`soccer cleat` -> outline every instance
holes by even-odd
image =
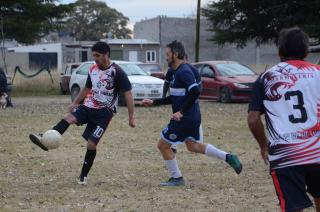
[[[226,157],[226,162],[234,169],[237,174],[240,174],[242,170],[242,165],[240,161],[237,156],[238,155],[232,154],[227,154]]]
[[[35,134],[30,134],[29,137],[32,143],[33,143],[41,148],[42,150],[47,151],[48,151],[48,148],[44,146],[41,142],[42,136],[42,134],[37,135]]]
[[[87,182],[88,178],[87,177],[83,177],[79,176],[77,179],[77,183],[80,185],[87,185]]]
[[[184,181],[183,177],[175,178],[171,177],[168,181],[164,182],[162,182],[158,185],[163,186],[172,187],[179,186],[183,186],[185,185],[185,181]]]

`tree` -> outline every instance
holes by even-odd
[[[113,37],[118,38],[130,38],[131,30],[126,27],[128,23],[129,19],[115,9],[108,7],[106,3],[93,0],[78,0],[75,4],[75,9],[69,14],[69,18],[67,19],[66,24],[65,30],[74,36],[78,40],[98,40],[102,38],[106,38],[108,33],[112,33]]]
[[[244,47],[248,41],[254,40],[258,45],[272,41],[276,42],[280,30],[284,28],[298,26],[305,30],[310,37],[314,38],[315,43],[319,42],[320,38],[320,0],[221,0],[217,1],[213,1],[204,8],[202,9],[203,15],[211,22],[209,30],[215,33],[211,39],[218,44],[232,43],[236,43],[238,47]]]
[[[58,28],[59,24],[55,20],[61,19],[67,12],[71,11],[72,4],[68,5],[55,5],[55,0],[18,0],[12,1],[4,0],[0,0],[0,16],[1,20],[0,24],[1,30],[1,39],[14,39],[19,42],[28,44],[33,43],[40,38],[44,36],[50,32]]]

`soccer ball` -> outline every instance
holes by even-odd
[[[42,138],[41,141],[42,144],[49,149],[54,149],[58,148],[61,142],[62,138],[62,136],[58,131],[54,130],[49,130],[44,133]]]

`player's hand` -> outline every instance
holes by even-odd
[[[172,119],[176,121],[180,121],[183,116],[183,114],[182,113],[178,111],[179,112],[177,112],[172,115]]]
[[[264,161],[264,162],[267,166],[269,164],[268,157],[268,148],[266,147],[260,149],[261,156]]]
[[[68,111],[71,112],[73,112],[71,111],[79,106],[79,104],[77,104],[71,103],[68,107]]]
[[[145,106],[149,106],[153,105],[153,100],[149,99],[143,99],[141,102],[142,105]]]
[[[130,117],[132,118],[129,118],[129,126],[133,128],[137,127],[136,126],[135,118],[134,117]]]

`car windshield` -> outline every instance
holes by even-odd
[[[222,76],[231,77],[247,75],[256,75],[256,73],[251,70],[247,67],[237,63],[225,63],[223,64],[216,64],[216,66],[219,71],[221,75]]]
[[[138,66],[135,64],[118,64],[128,76],[138,75],[147,76],[148,74]]]
[[[153,64],[138,64],[138,66],[144,70],[144,71],[153,73],[154,72],[161,72],[161,68],[157,65]]]

